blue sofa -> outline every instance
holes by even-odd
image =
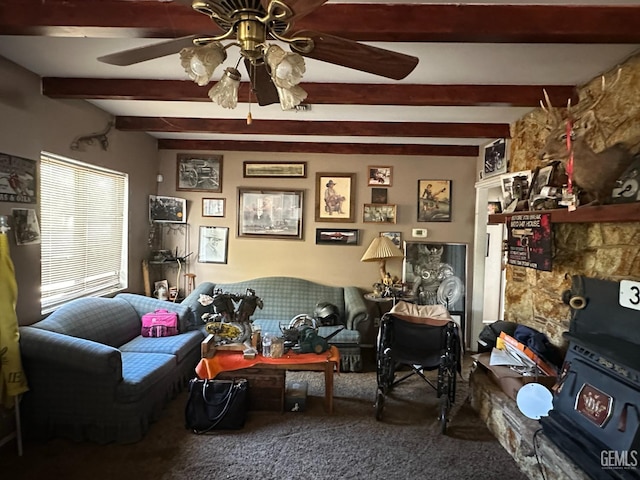
[[[124,293],[111,298],[86,298],[76,300],[60,308],[45,319],[29,326],[20,327],[20,342],[23,364],[30,390],[24,395],[21,407],[24,437],[39,439],[58,437],[79,441],[130,443],[140,440],[168,401],[186,386],[188,379],[194,377],[194,369],[200,358],[200,345],[205,336],[204,328],[192,328],[192,313],[187,305],[162,301],[140,295]],[[163,308],[178,313],[181,333],[175,336],[159,338],[145,338],[140,336],[142,314]]]
[[[200,294],[213,295],[216,289],[234,294],[244,294],[247,289],[253,289],[263,302],[263,309],[257,309],[251,317],[252,323],[261,327],[263,333],[282,334],[281,325],[288,325],[292,318],[300,314],[313,316],[317,302],[329,302],[338,307],[341,319],[346,328],[330,339],[329,343],[338,346],[341,354],[341,371],[354,372],[362,371],[361,342],[361,334],[368,329],[370,320],[362,292],[357,287],[351,286],[341,287],[324,285],[307,280],[293,277],[272,276],[231,283],[202,282],[181,302],[194,312],[192,329],[203,325],[201,318],[204,313],[211,311],[209,307],[203,307],[198,301]],[[337,327],[325,326],[319,328],[319,335],[326,337]]]

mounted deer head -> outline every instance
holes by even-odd
[[[571,153],[573,154],[573,173],[572,178],[573,184],[593,202],[599,203],[610,197],[615,182],[631,162],[633,156],[623,144],[619,143],[607,148],[600,152],[596,153],[589,144],[586,139],[588,133],[593,131],[599,126],[595,112],[596,107],[620,78],[621,70],[619,70],[616,78],[609,86],[602,75],[600,95],[589,101],[583,100],[573,107],[569,101],[565,110],[565,115],[557,108],[553,107],[546,91],[544,91],[545,103],[540,102],[542,109],[547,115],[547,129],[550,131],[544,147],[539,153],[539,158],[545,162],[560,161],[566,169]]]

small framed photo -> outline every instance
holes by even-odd
[[[200,226],[199,233],[199,239],[198,262],[203,263],[214,263],[227,264],[229,227]]]
[[[304,191],[300,190],[260,189],[238,188],[238,237],[255,237],[303,240],[302,218]]]
[[[552,178],[554,173],[555,165],[551,164],[543,167],[537,167],[533,174],[529,190],[528,199],[532,202],[536,197],[540,196],[544,187],[550,185]]]
[[[256,161],[245,161],[243,164],[243,176],[246,178],[266,178],[270,177],[287,178],[307,178],[307,162],[278,162]]]
[[[179,191],[195,191],[215,193],[220,193],[222,190],[222,163],[223,159],[222,155],[206,155],[184,154],[178,154],[177,159],[176,189]]]
[[[202,217],[225,217],[225,198],[202,198]]]
[[[451,194],[452,184],[451,180],[428,180],[418,180],[418,206],[417,221],[422,222],[451,222]]]
[[[384,204],[388,203],[387,190],[387,188],[379,188],[375,187],[371,189],[371,203],[375,203]]]
[[[368,166],[368,186],[392,186],[392,173],[393,167],[389,166]]]
[[[166,223],[186,223],[186,211],[187,203],[186,199],[174,197],[149,195],[149,219],[151,222]]]
[[[41,244],[41,238],[36,209],[17,209],[12,209],[12,214],[14,221],[14,228],[16,241],[16,245]]]
[[[483,178],[487,178],[495,175],[507,173],[507,144],[506,139],[499,139],[484,147],[484,159]]]
[[[359,229],[330,229],[316,228],[316,244],[335,245],[359,245]]]
[[[489,215],[502,213],[502,207],[500,202],[498,201],[489,201],[487,207],[488,213]]]
[[[400,249],[402,249],[402,236],[401,232],[391,231],[387,231],[385,232],[381,232],[380,235],[388,238]]]
[[[316,174],[316,187],[315,222],[355,222],[355,197],[354,190],[356,173],[329,173],[324,172]]]
[[[365,204],[363,212],[363,222],[368,223],[388,223],[395,224],[397,220],[397,206],[390,204]]]
[[[164,288],[167,295],[169,294],[169,285],[168,280],[164,279],[164,280],[155,281],[154,284],[154,294],[160,290],[162,288]]]

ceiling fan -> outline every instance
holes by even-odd
[[[298,106],[306,97],[306,92],[298,85],[305,71],[303,56],[397,80],[404,78],[416,67],[419,58],[367,45],[347,39],[314,31],[303,30],[292,33],[295,22],[323,5],[328,0],[174,0],[210,17],[225,32],[217,36],[194,35],[103,56],[97,59],[102,62],[114,65],[125,66],[180,52],[182,66],[192,79],[202,87],[209,82],[214,69],[226,59],[226,49],[232,46],[238,46],[251,82],[251,89],[261,107],[279,102],[284,110]],[[227,67],[220,80],[209,92],[209,96],[223,107],[234,108],[237,104],[237,94],[241,76],[236,67]],[[286,43],[291,51],[287,53],[278,44],[266,44],[268,38]],[[233,40],[225,46],[221,41]]]

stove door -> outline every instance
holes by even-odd
[[[640,390],[599,365],[579,356],[569,348],[565,361],[565,367],[568,363],[568,370],[554,396],[554,410],[612,450],[625,451],[640,449]]]

